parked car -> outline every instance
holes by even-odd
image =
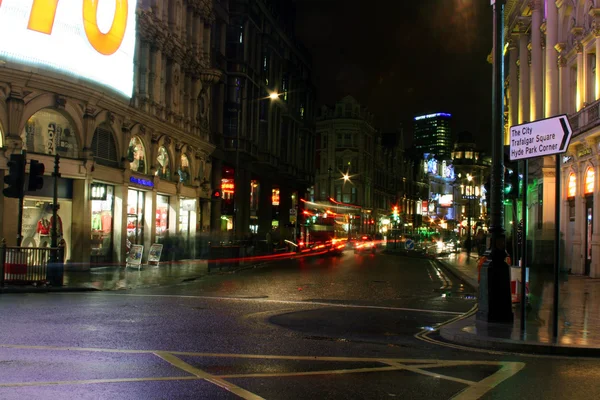
[[[373,254],[375,254],[376,250],[376,244],[374,240],[371,236],[365,235],[363,235],[355,241],[354,253],[358,253],[368,251],[372,253]]]

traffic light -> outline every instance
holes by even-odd
[[[28,185],[28,191],[32,191],[39,190],[43,188],[44,181],[43,176],[44,176],[45,168],[44,164],[36,160],[30,160],[30,169]]]
[[[506,199],[513,199],[518,198],[519,194],[519,175],[517,169],[510,166],[505,166],[504,183],[504,194]]]
[[[8,166],[8,174],[4,178],[4,183],[9,186],[3,189],[3,193],[5,197],[14,198],[21,198],[23,195],[23,191],[25,171],[25,155],[21,154],[11,154],[10,159],[7,164]]]
[[[212,196],[211,196],[213,200],[218,200],[222,199],[222,193],[220,189],[216,189],[212,191]]]

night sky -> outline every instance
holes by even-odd
[[[317,89],[318,105],[332,105],[346,95],[352,95],[375,115],[377,128],[384,132],[391,132],[403,124],[407,143],[412,141],[412,117],[434,112],[450,112],[453,116],[455,133],[465,130],[472,132],[483,148],[489,148],[491,123],[491,88],[492,66],[486,61],[492,46],[492,10],[489,0],[296,0],[296,34],[313,55],[313,79]]]

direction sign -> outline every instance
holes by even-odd
[[[297,214],[296,209],[291,209],[289,210],[290,216],[295,216]]]
[[[406,250],[413,250],[414,248],[414,241],[410,239],[407,239],[405,243],[405,246]]]
[[[567,115],[561,115],[511,127],[510,130],[510,161],[539,157],[562,153],[566,151],[570,141],[572,133],[572,129],[569,123]]]

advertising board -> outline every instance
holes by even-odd
[[[95,82],[113,89],[129,98],[132,94],[134,78],[134,58],[136,34],[136,0],[1,0],[0,5],[0,49],[0,59],[25,65],[30,71],[48,70]]]

